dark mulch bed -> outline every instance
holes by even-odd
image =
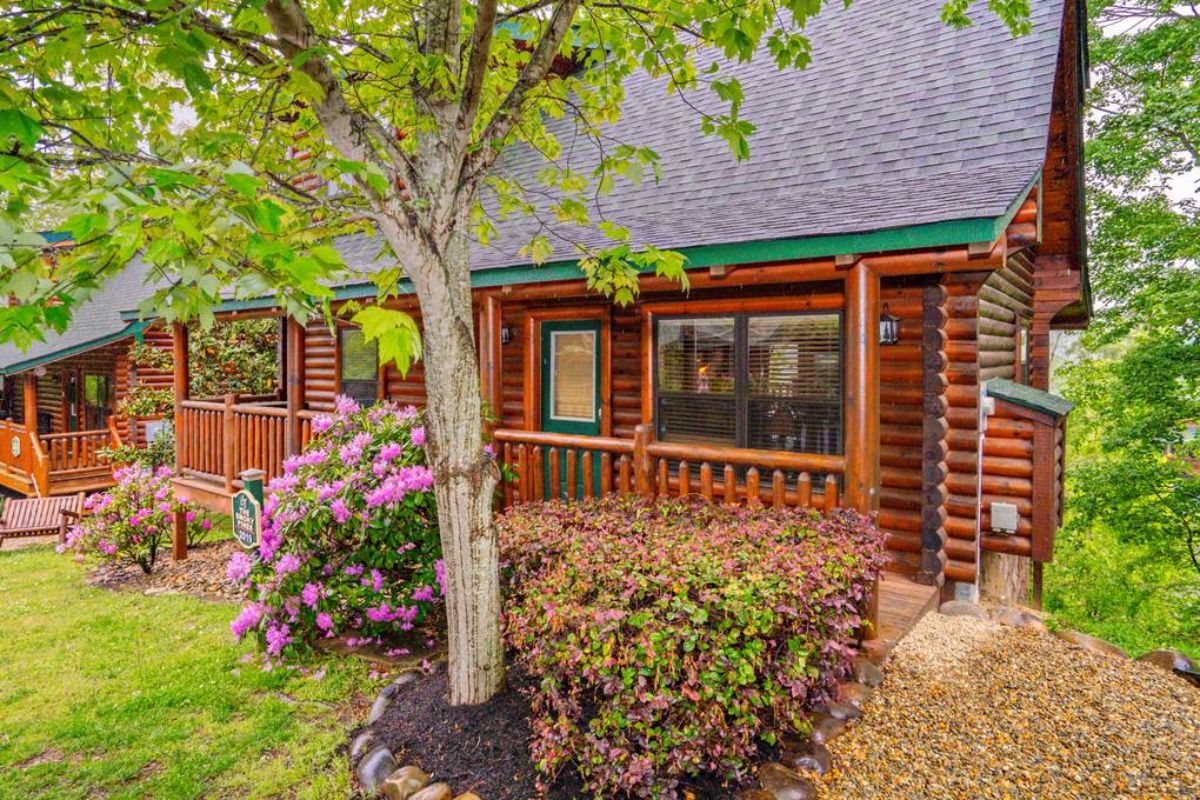
[[[528,753],[530,705],[521,690],[530,684],[530,678],[517,670],[511,670],[507,689],[484,705],[472,707],[452,707],[447,704],[448,682],[444,667],[402,688],[382,718],[372,726],[381,743],[390,746],[399,764],[416,764],[429,774],[431,781],[444,781],[452,786],[456,795],[470,790],[486,800],[528,800],[539,797],[535,784],[536,774]],[[685,785],[697,799],[722,800],[733,797],[739,786],[722,786],[721,779],[702,777]],[[546,797],[550,800],[577,800],[586,796],[577,775],[564,775]]]
[[[242,548],[233,539],[198,544],[189,549],[188,557],[182,561],[173,561],[169,547],[159,552],[152,572],[148,576],[136,565],[99,566],[89,576],[89,583],[104,588],[144,592],[150,594],[184,593],[219,601],[241,601],[245,595],[244,589],[235,586],[226,579],[226,569],[231,556]]]

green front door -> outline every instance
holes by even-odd
[[[594,436],[601,434],[600,406],[600,322],[596,320],[546,321],[541,325],[541,429],[546,432]],[[560,450],[559,486],[555,492],[550,484],[549,464],[547,460],[546,497],[565,496],[567,489],[567,453]],[[575,496],[582,496],[582,464],[577,462]],[[598,463],[593,463],[594,489],[598,491],[599,472]],[[578,453],[576,458],[596,458],[595,454]]]

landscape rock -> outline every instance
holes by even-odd
[[[884,675],[881,669],[869,660],[860,656],[854,660],[853,673],[854,680],[871,688],[878,687],[883,681]]]
[[[409,800],[452,800],[453,792],[450,786],[445,783],[436,783],[426,787],[410,797]]]
[[[810,780],[777,762],[770,762],[759,768],[759,779],[764,789],[775,800],[814,800],[817,796],[817,791],[815,786]]]
[[[393,772],[384,783],[382,789],[384,795],[390,800],[407,800],[424,788],[428,781],[428,776],[418,766],[408,765]]]
[[[835,719],[848,722],[861,719],[863,715],[862,711],[858,707],[846,702],[835,702],[828,705],[824,710],[827,715]]]
[[[401,674],[392,682],[391,686],[394,692],[416,681],[420,676],[420,672],[416,670],[411,670]]]
[[[949,616],[964,616],[984,620],[988,618],[987,612],[977,604],[964,601],[952,600],[941,604],[939,609],[940,613]]]
[[[355,764],[359,757],[374,745],[376,741],[376,737],[373,731],[369,729],[357,735],[352,741],[349,752],[349,757],[351,764]]]
[[[363,787],[367,795],[373,795],[377,793],[391,774],[396,770],[397,766],[392,752],[386,746],[377,746],[370,750],[359,763],[356,772],[356,776]]]
[[[389,685],[379,694],[373,703],[367,718],[367,724],[370,725],[378,721],[385,713],[390,703],[390,697],[395,691],[394,685]],[[388,692],[389,688],[393,691]]]
[[[1033,613],[1017,608],[1009,606],[998,606],[991,611],[991,619],[1000,624],[1014,627],[1034,629],[1044,633],[1049,630],[1042,620]]]
[[[832,756],[826,745],[810,741],[803,742],[788,742],[783,749],[780,760],[786,766],[795,771],[812,773],[821,776],[825,775],[830,769],[832,765]]]
[[[1054,635],[1063,640],[1089,651],[1125,659],[1130,658],[1124,650],[1109,642],[1074,630],[1059,630],[1054,632]]]
[[[873,690],[863,684],[855,682],[839,683],[837,694],[838,700],[861,708],[871,697]]]
[[[1136,661],[1149,663],[1169,671],[1191,672],[1197,670],[1197,664],[1184,654],[1177,650],[1169,649],[1156,649],[1143,654],[1136,659]]]
[[[468,792],[457,796],[453,800],[481,800],[478,795],[472,792]]]
[[[819,744],[825,744],[840,735],[846,727],[846,721],[823,714],[817,716],[813,723],[810,735],[812,741]]]
[[[763,789],[752,789],[739,792],[736,796],[738,800],[775,800],[775,795]]]

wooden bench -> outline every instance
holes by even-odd
[[[0,547],[5,538],[29,537],[58,534],[60,541],[64,538],[68,524],[81,518],[83,511],[84,493],[71,495],[45,498],[21,499],[8,499],[4,504],[3,512],[0,516]]]

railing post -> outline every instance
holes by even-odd
[[[635,486],[638,494],[648,499],[653,497],[654,490],[651,459],[647,451],[647,447],[651,440],[651,430],[649,425],[639,423],[634,430],[634,450],[633,457],[635,477]]]
[[[304,402],[305,366],[305,329],[300,323],[289,317],[286,326],[286,346],[285,385],[287,415],[286,419],[285,446],[285,456],[292,456],[302,451],[303,447],[301,426],[297,414]]]
[[[183,413],[182,402],[189,399],[190,383],[188,356],[188,329],[182,322],[175,322],[172,327],[173,381],[175,441],[175,473],[180,476],[185,465],[184,444],[184,431],[182,421]],[[184,557],[186,557],[186,542],[184,548]]]
[[[234,461],[234,414],[233,407],[236,402],[236,395],[227,393],[224,397],[224,405],[222,421],[222,455],[224,483],[226,492],[232,494],[234,485],[235,468]]]

